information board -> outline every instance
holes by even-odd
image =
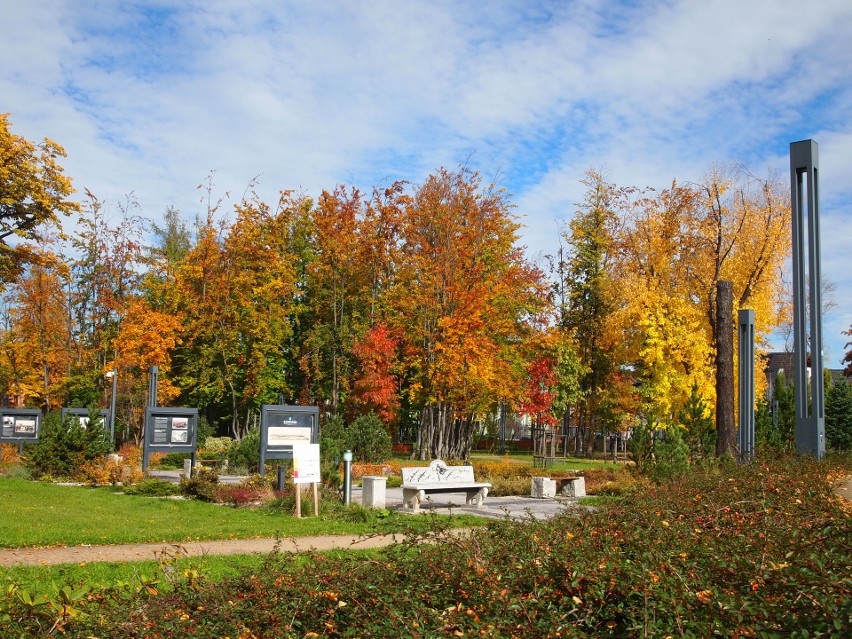
[[[320,449],[319,444],[297,444],[293,446],[293,482],[297,484],[318,483],[322,481],[321,475],[320,454]]]
[[[260,474],[265,474],[265,459],[294,459],[293,454],[294,446],[310,444],[318,444],[318,425],[319,409],[314,406],[263,405],[261,414]]]
[[[198,410],[193,408],[149,407],[146,410],[143,461],[143,469],[147,469],[147,462],[151,452],[190,452],[194,455],[196,450],[197,436]]]
[[[16,443],[37,442],[40,434],[42,415],[41,411],[37,409],[0,409],[0,443]]]

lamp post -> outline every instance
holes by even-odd
[[[110,421],[109,425],[110,431],[110,440],[114,443],[115,412],[117,379],[117,370],[112,370],[105,373],[105,377],[112,380],[111,400],[110,411]]]
[[[351,490],[352,470],[351,470],[353,458],[353,454],[351,450],[347,450],[343,452],[344,472],[344,504],[348,506],[351,502]]]

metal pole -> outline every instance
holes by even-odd
[[[110,419],[110,436],[111,442],[115,442],[114,432],[115,424],[115,411],[116,401],[117,379],[117,371],[112,369],[112,391],[111,396]]]
[[[148,398],[148,406],[153,407],[157,407],[158,378],[158,366],[151,366],[150,369],[149,383]]]
[[[500,434],[499,432],[500,439],[499,454],[504,455],[506,451],[505,441],[506,439],[506,408],[505,403],[501,402],[500,407]]]
[[[796,406],[796,447],[798,452],[821,459],[825,454],[825,430],[822,337],[821,272],[819,219],[818,169],[818,145],[812,140],[790,143],[790,162],[792,197],[792,245],[794,312],[794,379]],[[810,407],[807,391],[809,384],[811,389]]]
[[[738,395],[738,445],[741,461],[753,459],[754,451],[754,364],[755,312],[751,310],[739,310],[738,315],[739,326]]]
[[[351,502],[351,467],[353,458],[353,454],[351,450],[348,450],[343,452],[344,472],[344,504],[349,505]]]

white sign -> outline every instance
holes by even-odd
[[[320,456],[320,449],[319,444],[295,444],[293,447],[293,480],[295,484],[313,483],[317,483],[321,482]]]
[[[311,429],[300,427],[285,427],[277,426],[268,428],[268,449],[276,449],[303,444],[310,444],[311,438]]]

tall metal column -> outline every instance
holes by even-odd
[[[825,453],[825,428],[822,338],[821,274],[819,219],[818,146],[813,139],[790,143],[790,163],[791,175],[793,291],[794,297],[794,375],[796,410],[796,451],[821,459]],[[811,402],[809,407],[807,390],[810,385]],[[810,363],[810,380],[807,374]]]
[[[738,317],[739,328],[738,333],[739,342],[738,351],[738,444],[740,459],[745,461],[753,458],[755,443],[755,413],[754,409],[755,389],[754,367],[755,319],[755,312],[751,310],[738,310]]]

